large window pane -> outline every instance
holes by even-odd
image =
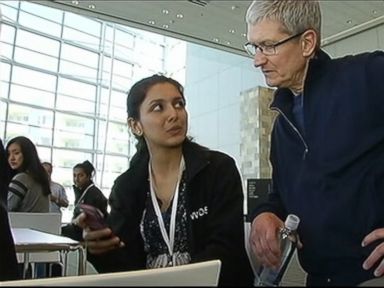
[[[66,95],[70,95],[74,97],[80,98],[92,101],[95,101],[96,93],[96,86],[81,82],[64,78],[59,78],[58,87],[58,93]]]
[[[74,28],[79,31],[80,31],[98,38],[100,37],[101,29],[101,24],[99,21],[80,15],[79,15],[72,13],[67,13],[65,14],[64,25],[66,26]]]
[[[72,42],[76,43],[81,46],[88,47],[92,49],[98,50],[100,43],[101,23],[97,21],[78,15],[71,13],[66,13],[64,23],[65,25],[63,29],[63,38]]]
[[[20,14],[19,23],[24,26],[37,31],[58,37],[60,37],[61,31],[61,27],[60,25],[49,20],[47,20],[37,16],[29,14],[29,13],[20,11]]]
[[[17,34],[16,45],[22,47],[27,48],[31,50],[37,51],[45,54],[58,57],[60,44],[58,41],[32,33],[23,30],[19,30]]]
[[[27,106],[13,104],[9,104],[9,111],[8,120],[13,122],[22,123],[26,125],[36,126],[40,127],[51,128],[53,125],[53,112],[41,109],[38,109]]]
[[[54,104],[54,93],[45,91],[39,89],[31,88],[15,84],[14,83],[11,87],[11,92],[10,99],[16,101],[25,103],[30,104],[42,106],[42,107],[53,108]]]
[[[29,86],[35,88],[42,89],[48,91],[55,91],[56,83],[56,77],[51,75],[20,67],[16,66],[14,66],[12,80],[13,82],[18,83],[22,85]]]
[[[31,51],[26,49],[16,47],[15,52],[15,57],[14,55],[15,60],[21,63],[31,66],[54,72],[56,72],[58,67],[58,59],[51,56],[44,55],[40,53]]]
[[[30,138],[35,144],[46,145],[51,145],[52,134],[52,130],[50,129],[35,127],[31,126],[27,126],[23,124],[18,124],[10,122],[7,123],[6,138],[8,140],[17,136],[26,136]]]
[[[52,25],[52,22],[59,23],[63,22],[62,21],[62,17],[63,13],[61,10],[45,6],[46,5],[41,5],[33,3],[29,1],[20,1],[21,5],[21,10],[24,11],[28,12],[31,14],[40,16],[46,19],[52,21],[47,23],[48,25]]]
[[[0,62],[0,86],[1,84],[0,91],[0,98],[7,98],[8,96],[9,87],[10,71],[10,65],[2,62]]]
[[[59,78],[58,87],[58,91],[57,108],[62,110],[73,111],[80,113],[95,114],[95,108],[96,86],[64,78]]]
[[[6,103],[0,100],[0,138],[4,139],[5,134],[5,130],[6,114],[6,110],[7,106]]]
[[[3,19],[16,22],[17,16],[17,10],[19,2],[17,1],[0,1],[0,6],[2,11]]]
[[[19,19],[19,23],[24,26],[38,31],[58,37],[60,37],[61,31],[61,25],[63,12],[58,9],[51,8],[46,6],[35,4],[28,1],[20,1],[21,9]]]
[[[55,141],[54,145],[57,147],[73,148],[86,149],[93,149],[93,139],[94,129],[93,124],[94,120],[83,117],[76,116],[67,114],[57,113],[56,117],[55,130]]]
[[[97,75],[98,59],[98,54],[67,44],[62,45],[61,57],[62,57],[60,64],[60,72],[70,75],[73,77],[77,77],[89,80],[90,81],[96,82]]]
[[[10,43],[10,44],[14,43],[15,33],[15,28],[9,25],[1,23],[1,34],[0,36],[1,42]]]
[[[13,49],[13,44],[15,36],[15,28],[8,25],[2,23],[0,39],[1,40],[0,47],[0,53],[1,57],[7,59],[11,60],[12,59]]]

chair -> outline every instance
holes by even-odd
[[[165,286],[211,286],[213,287],[218,286],[218,281],[221,268],[221,260],[211,260],[202,262],[173,267],[150,269],[135,271],[98,274],[92,275],[70,276],[65,277],[25,280],[8,281],[0,282],[0,286],[88,286]]]
[[[11,227],[16,228],[30,228],[58,235],[60,235],[61,231],[61,213],[43,213],[21,212],[8,212],[9,221]],[[29,261],[32,265],[32,275],[35,276],[35,267],[34,263],[51,263],[49,264],[57,263],[63,267],[62,257],[59,252],[44,252],[40,253],[31,253]],[[24,257],[23,253],[17,253],[17,258],[19,263],[24,263]],[[51,264],[49,273],[51,276]]]

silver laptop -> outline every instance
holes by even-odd
[[[108,273],[88,275],[60,277],[37,279],[32,279],[9,281],[0,282],[0,286],[218,286],[218,282],[221,266],[221,260],[213,260],[202,262],[172,267],[125,272]]]

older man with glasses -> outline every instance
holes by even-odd
[[[300,264],[308,274],[307,286],[352,286],[384,274],[384,216],[383,212],[384,202],[384,54],[381,50],[332,60],[320,47],[321,23],[321,13],[318,1],[260,0],[252,2],[246,14],[249,42],[245,44],[245,49],[253,58],[254,66],[260,68],[269,86],[277,88],[271,108],[280,113],[275,121],[272,133],[270,160],[273,168],[273,187],[267,201],[256,208],[253,214],[250,245],[262,265],[277,267],[281,258],[277,236],[287,214],[294,213],[302,219],[298,230],[301,241],[298,253]]]

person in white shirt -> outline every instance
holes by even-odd
[[[50,199],[50,212],[56,212],[61,213],[61,207],[68,207],[68,203],[69,204],[65,189],[62,185],[56,182],[52,181],[51,177],[52,173],[52,164],[48,162],[43,162],[42,164],[44,168],[47,172],[49,179],[51,192]]]

